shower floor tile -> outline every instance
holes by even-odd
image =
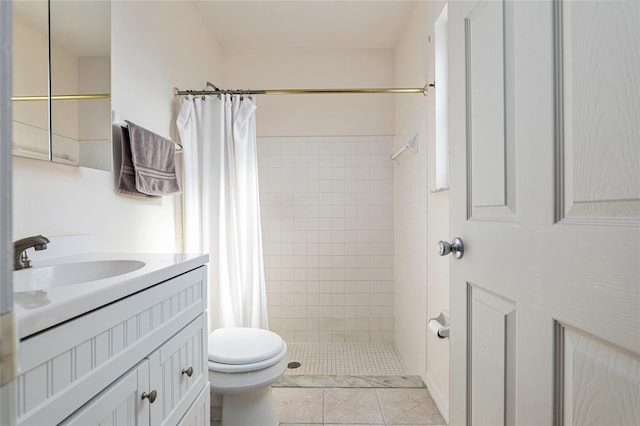
[[[290,363],[295,362],[301,363],[298,368],[289,368],[285,371],[285,375],[342,375],[365,376],[401,376],[408,375],[402,358],[394,345],[382,344],[334,343],[315,343],[309,344],[293,343],[288,345],[288,358]]]

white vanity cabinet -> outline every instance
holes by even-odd
[[[33,425],[63,424],[68,425],[175,425],[179,424],[196,425],[209,423],[209,390],[207,361],[206,288],[206,265],[155,285],[66,322],[24,339],[20,346],[21,373],[17,380],[17,404],[18,424]]]

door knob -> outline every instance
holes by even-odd
[[[464,247],[463,242],[460,238],[456,237],[451,243],[444,241],[439,241],[438,246],[439,255],[444,256],[453,253],[456,259],[462,258],[464,253]]]
[[[189,377],[191,377],[193,373],[193,369],[194,368],[190,367],[187,369],[182,369],[181,375],[182,373],[182,375],[186,374]]]

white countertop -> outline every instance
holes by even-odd
[[[73,318],[130,295],[134,293],[201,266],[208,262],[208,255],[196,254],[159,254],[86,253],[35,262],[34,267],[48,266],[65,263],[105,260],[136,260],[145,262],[143,268],[114,277],[65,286],[49,288],[35,292],[14,293],[14,308],[17,325],[18,337],[22,339]]]

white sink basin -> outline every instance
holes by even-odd
[[[51,266],[35,267],[22,270],[14,271],[13,276],[13,287],[14,292],[31,292],[56,287],[66,286],[104,279],[113,277],[135,271],[145,266],[145,262],[134,260],[99,260],[97,261],[91,261],[59,264]]]

